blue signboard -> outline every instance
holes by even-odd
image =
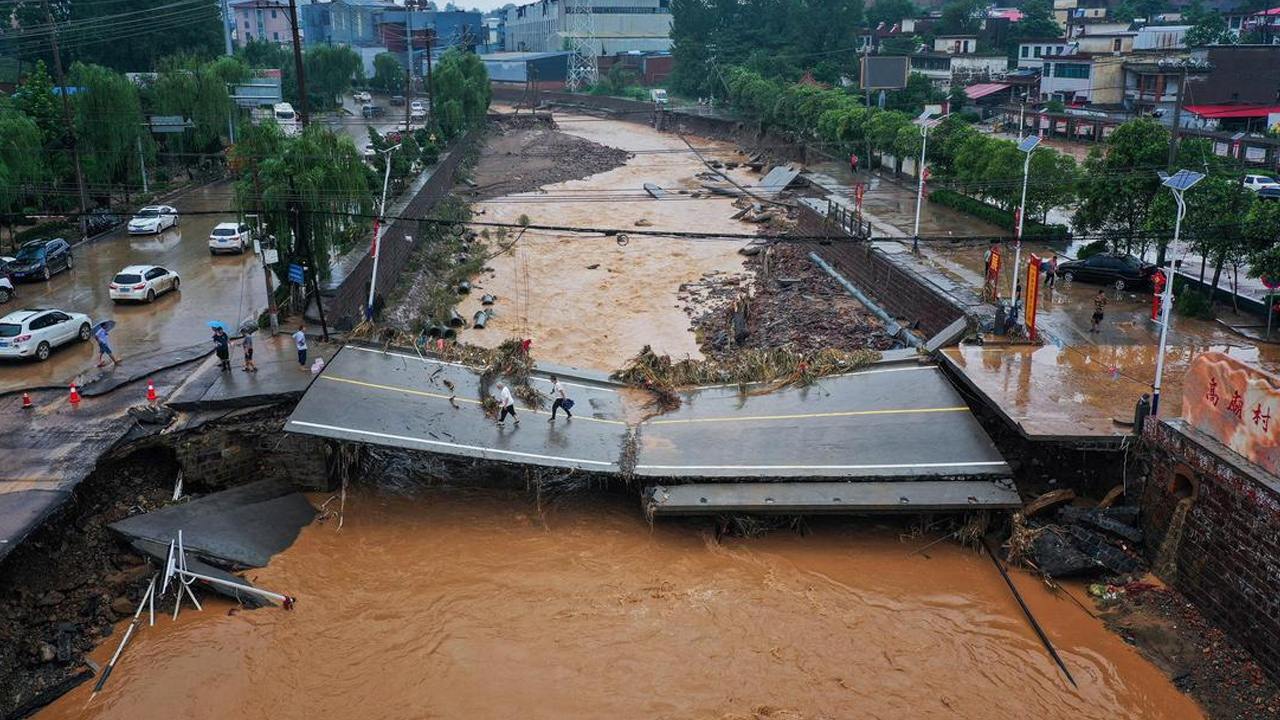
[[[299,285],[304,284],[304,268],[300,265],[291,263],[288,272],[289,282]]]

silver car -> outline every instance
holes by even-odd
[[[157,234],[178,225],[179,217],[176,209],[166,205],[158,205],[156,206],[147,206],[140,209],[128,223],[128,234]]]
[[[74,341],[88,341],[92,332],[89,315],[44,308],[18,310],[0,318],[0,358],[24,359],[33,358],[42,361],[48,358],[53,348]]]

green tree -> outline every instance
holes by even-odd
[[[911,0],[877,0],[866,9],[867,25],[873,29],[881,23],[885,24],[886,29],[895,24],[900,24],[903,19],[917,17],[922,12],[917,4]]]
[[[1150,20],[1165,10],[1167,4],[1166,0],[1123,0],[1113,12],[1114,17],[1127,20],[1131,20],[1141,18]]]
[[[0,106],[0,213],[9,214],[21,208],[24,199],[37,193],[35,188],[49,176],[42,149],[43,133],[34,120],[18,111],[7,102]]]
[[[245,127],[232,152],[233,163],[241,173],[236,185],[237,199],[243,212],[256,212],[261,216],[268,231],[276,237],[281,259],[275,270],[280,277],[290,261],[309,264],[307,248],[295,243],[291,233],[295,213],[303,237],[309,237],[319,277],[328,278],[330,270],[330,258],[351,246],[356,238],[368,229],[370,223],[355,216],[371,214],[373,207],[373,192],[367,167],[351,139],[318,125],[311,125],[298,137],[286,137],[274,122]]]
[[[1183,22],[1193,26],[1186,33],[1185,42],[1188,47],[1216,44],[1227,44],[1233,42],[1233,37],[1228,30],[1226,22],[1223,16],[1219,11],[1204,7],[1202,0],[1193,0],[1183,13]]]
[[[1009,47],[1011,56],[1016,52],[1018,41],[1027,38],[1056,38],[1062,36],[1063,30],[1054,17],[1051,4],[1042,0],[1030,0],[1021,6],[1020,10],[1023,16],[1020,21],[1011,25],[1009,32]]]
[[[1257,200],[1251,207],[1244,224],[1246,245],[1248,252],[1249,276],[1254,278],[1265,277],[1274,281],[1280,280],[1280,202],[1268,200]]]
[[[374,76],[370,82],[371,87],[377,90],[392,94],[403,94],[405,84],[405,71],[403,65],[395,54],[389,53],[381,53],[376,55],[373,62]]]
[[[1209,175],[1183,194],[1188,208],[1181,225],[1180,241],[1207,259],[1214,269],[1211,286],[1216,287],[1224,267],[1241,262],[1247,253],[1248,247],[1245,238],[1247,230],[1241,226],[1240,220],[1247,215],[1251,204],[1255,202],[1252,192],[1242,188],[1238,179],[1223,175]],[[1163,188],[1157,193],[1146,227],[1156,235],[1161,257],[1172,238],[1176,216],[1176,202],[1171,191]]]
[[[963,34],[975,34],[979,31],[987,4],[984,0],[952,0],[943,6],[939,23],[939,34],[958,35]]]
[[[51,144],[62,138],[65,133],[65,125],[58,99],[55,95],[53,82],[43,61],[37,61],[35,68],[27,77],[16,97],[18,110],[35,122],[41,131],[44,144]]]
[[[311,110],[335,107],[340,104],[340,98],[351,90],[353,83],[363,72],[363,64],[359,56],[350,47],[321,45],[306,51],[304,55],[304,63],[309,94],[309,101],[313,96],[322,99],[321,105],[311,104]]]
[[[150,107],[155,114],[181,117],[192,120],[194,128],[182,134],[169,138],[169,149],[180,154],[221,152],[229,131],[228,123],[234,109],[228,88],[229,83],[243,82],[251,71],[237,59],[224,57],[214,62],[206,62],[190,55],[178,55],[163,59],[159,64],[157,76],[148,88],[147,97]]]
[[[81,150],[82,164],[86,181],[90,184],[105,186],[130,180],[131,170],[136,170],[137,141],[143,134],[143,116],[137,87],[121,74],[102,66],[77,63],[71,69],[69,80],[78,90],[71,98],[73,102],[76,131]]]
[[[1109,137],[1104,146],[1094,148],[1086,162],[1081,183],[1081,201],[1073,219],[1077,229],[1083,232],[1100,232],[1115,250],[1140,253],[1146,248],[1143,232],[1161,183],[1156,171],[1164,169],[1168,157],[1169,133],[1163,126],[1148,120],[1134,120],[1121,125]]]
[[[252,68],[273,69],[283,69],[293,65],[293,55],[279,44],[263,40],[249,39],[245,45],[237,51],[237,56]]]

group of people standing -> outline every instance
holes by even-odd
[[[228,371],[232,369],[230,354],[233,340],[222,325],[214,325],[212,339],[221,370]],[[255,329],[243,329],[239,343],[243,353],[243,371],[255,373],[259,370],[254,357],[254,345]],[[304,325],[300,324],[292,337],[296,347],[299,366],[302,370],[307,370],[308,345]]]

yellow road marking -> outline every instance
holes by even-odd
[[[646,424],[656,425],[671,424],[687,424],[719,422],[785,420],[823,418],[846,417],[876,415],[952,412],[969,411],[966,406],[926,408],[914,409],[891,409],[829,412],[819,413],[736,417],[738,416],[703,418],[659,420],[650,421]]]
[[[474,405],[481,405],[480,401],[472,399],[401,387],[384,385],[330,375],[322,373],[321,378],[329,380],[368,388],[402,393],[412,395],[448,400],[452,399],[458,402]],[[624,425],[627,423],[620,421],[595,418],[579,415],[573,415],[574,419],[582,421],[618,425]],[[551,412],[526,408],[520,408],[520,412],[525,412],[549,416]]]

